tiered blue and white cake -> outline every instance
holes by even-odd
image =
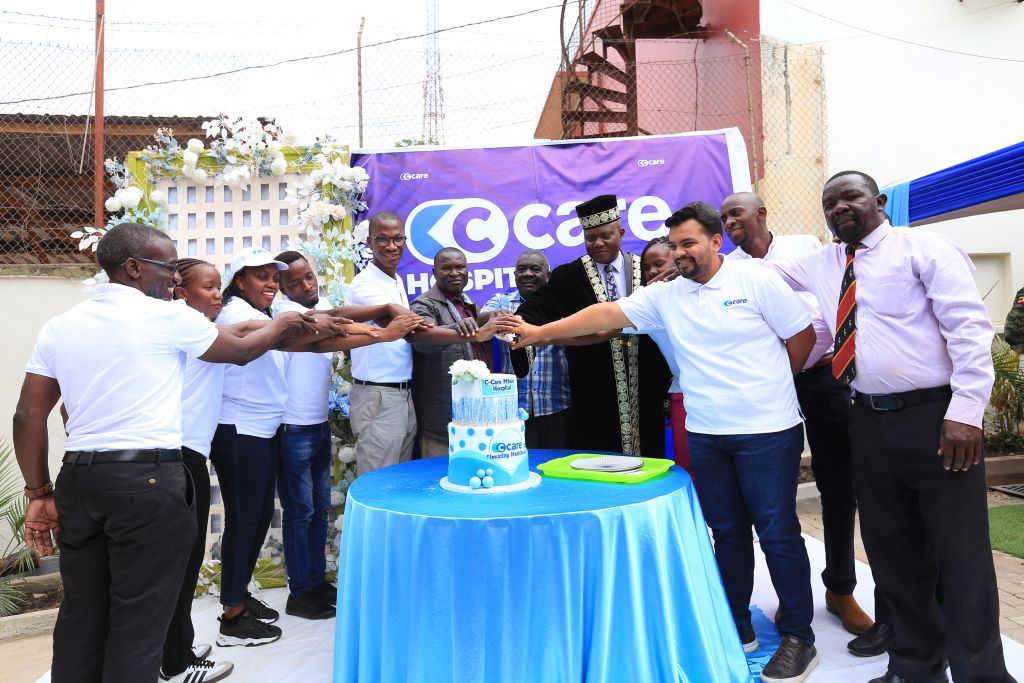
[[[451,366],[453,419],[449,426],[449,475],[441,480],[441,486],[447,490],[466,493],[497,493],[521,490],[535,486],[540,482],[540,476],[529,471],[528,453],[525,444],[525,414],[518,408],[517,381],[514,375],[491,374],[484,362],[459,360]]]

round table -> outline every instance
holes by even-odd
[[[750,682],[750,675],[726,599],[690,476],[677,467],[643,484],[616,484],[545,477],[536,489],[497,495],[469,495],[445,491],[438,486],[447,469],[446,457],[404,463],[362,475],[348,491],[340,556],[334,670],[334,682],[558,683],[563,682]],[[573,451],[531,451],[531,467]]]

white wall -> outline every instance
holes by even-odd
[[[42,277],[9,277],[6,272],[0,278],[0,310],[4,311],[3,331],[0,335],[0,439],[12,445],[12,419],[24,377],[24,368],[30,356],[39,330],[47,320],[90,296],[83,288],[81,278],[69,279]],[[59,470],[64,441],[64,434],[59,411],[54,410],[49,419],[50,452],[50,467],[51,479]],[[96,349],[96,354],[102,354],[104,349]]]
[[[883,186],[925,174],[1024,139],[1024,4],[1002,0],[861,0],[855,4],[838,0],[761,0],[761,33],[796,44],[819,43],[824,47],[825,77],[828,106],[828,173],[847,169],[865,170]],[[976,259],[978,287],[985,294],[994,322],[1001,323],[1016,291],[1024,279],[1024,212],[1014,211],[943,222],[926,226],[955,240]]]

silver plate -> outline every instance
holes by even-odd
[[[597,456],[599,457],[580,458],[571,462],[570,466],[575,469],[580,470],[612,472],[624,472],[637,470],[643,468],[643,459],[638,457],[626,456]]]

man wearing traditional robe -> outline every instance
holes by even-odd
[[[566,347],[566,354],[569,361],[571,442],[576,449],[600,450],[652,457],[664,456],[665,449],[665,402],[670,379],[668,367],[654,342],[647,336],[612,330],[588,339],[597,343]],[[576,206],[584,235],[586,255],[553,269],[547,284],[516,310],[517,314],[531,324],[544,324],[573,314],[594,303],[618,300],[641,286],[641,257],[621,250],[624,231],[620,223],[617,199],[614,195],[602,195]]]

